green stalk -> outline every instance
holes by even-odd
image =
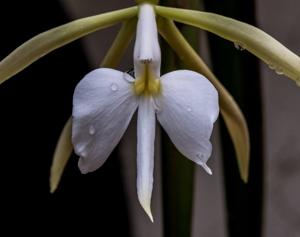
[[[119,32],[109,50],[102,61],[100,67],[109,67],[113,68],[117,66],[118,65],[120,60],[128,47],[131,41],[136,28],[137,20],[138,19],[134,17],[134,18],[128,20],[128,21],[124,22]]]
[[[164,230],[164,236],[169,237],[187,237],[191,236],[192,218],[194,175],[194,164],[178,152],[164,131],[162,133],[162,153],[163,157],[162,162],[163,184]],[[182,63],[173,51],[163,42],[161,45],[162,51],[162,72],[165,73],[170,71],[177,70],[183,67]],[[181,25],[180,29],[192,46],[196,49],[198,49],[198,35],[196,30],[188,26]],[[198,9],[198,0],[188,0],[180,7]],[[160,2],[164,5],[179,6],[179,0],[166,0]]]

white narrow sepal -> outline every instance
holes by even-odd
[[[137,188],[138,198],[141,205],[153,223],[153,217],[151,211],[151,201],[153,185],[154,156],[155,127],[156,120],[155,117],[155,110],[153,104],[153,100],[150,98],[140,97],[139,107],[138,111],[137,132]]]

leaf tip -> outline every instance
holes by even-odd
[[[53,194],[54,194],[54,193],[57,189],[59,181],[56,177],[51,174],[50,177],[49,181],[50,185],[50,193]]]

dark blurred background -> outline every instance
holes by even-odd
[[[50,195],[48,180],[52,156],[58,137],[65,122],[71,113],[72,96],[73,90],[77,83],[87,72],[97,67],[114,37],[119,26],[102,31],[70,44],[49,54],[0,86],[0,106],[1,110],[0,131],[2,167],[1,192],[1,230],[7,229],[12,233],[21,230],[25,233],[40,233],[40,227],[44,233],[66,231],[70,234],[83,233],[87,235],[95,233],[100,236],[113,236],[118,235],[139,237],[162,236],[162,212],[160,166],[160,153],[156,154],[155,184],[153,202],[155,223],[151,224],[137,202],[135,183],[135,156],[136,142],[134,121],[130,126],[119,147],[99,170],[91,174],[81,175],[77,167],[77,158],[74,154],[68,165],[59,188],[55,194]],[[300,196],[299,188],[300,176],[300,129],[299,125],[300,111],[298,104],[300,100],[300,92],[293,82],[282,76],[277,75],[262,63],[259,68],[263,120],[263,137],[256,137],[263,140],[264,160],[263,179],[253,183],[263,187],[262,237],[300,237],[300,207],[298,203]],[[1,30],[0,60],[20,44],[39,33],[77,18],[133,5],[131,0],[115,0],[109,1],[86,0],[39,1],[7,1],[2,3],[0,8]],[[218,237],[227,237],[227,205],[225,201],[225,185],[218,123],[213,134],[214,154],[209,162],[214,172],[214,176],[208,176],[197,166],[195,173],[195,188],[193,218],[193,236]],[[277,1],[267,0],[257,0],[253,9],[258,26],[275,37],[300,56],[299,10],[300,2],[296,0]],[[210,57],[206,37],[200,33],[202,51],[207,60],[215,61]],[[120,67],[122,71],[132,67],[132,58],[129,50]],[[261,95],[248,88],[247,100],[256,99]],[[237,54],[236,49],[231,45],[228,54]],[[258,221],[249,219],[249,227]],[[251,75],[253,68],[246,68]],[[258,207],[247,206],[248,210]],[[237,52],[243,55],[248,52]],[[223,4],[225,9],[229,5]],[[159,147],[160,137],[157,141]]]
[[[88,175],[81,175],[77,167],[77,156],[72,156],[63,178],[63,182],[55,194],[50,195],[48,181],[51,162],[57,139],[65,122],[71,114],[72,96],[75,85],[92,67],[88,64],[88,60],[81,43],[78,41],[50,54],[40,60],[4,84],[0,89],[1,125],[0,124],[1,138],[2,177],[1,182],[1,212],[2,218],[1,227],[12,223],[15,228],[9,227],[10,235],[22,228],[24,233],[31,234],[39,231],[58,233],[65,230],[71,235],[82,231],[88,235],[97,232],[106,236],[129,236],[129,225],[123,185],[118,164],[118,156],[113,153],[111,157],[101,170]],[[17,46],[28,39],[39,33],[69,21],[71,17],[59,1],[30,1],[22,2],[8,1],[2,3],[0,16],[2,24],[1,59]]]

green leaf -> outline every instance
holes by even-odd
[[[102,61],[100,67],[116,67],[119,63],[120,59],[125,52],[125,51],[128,47],[131,41],[136,28],[137,22],[137,18],[133,18],[128,20],[129,21],[124,22],[119,32],[109,50]]]
[[[223,86],[195,51],[188,43],[172,21],[161,18],[159,18],[159,31],[160,33],[173,49],[184,63],[192,70],[197,71],[209,79],[219,92],[221,112],[234,145],[241,178],[247,183],[249,170],[249,159],[250,147],[248,127],[245,119],[239,107],[227,90]]]
[[[233,42],[240,47],[248,50],[266,63],[279,74],[284,74],[295,81],[298,85],[300,82],[300,58],[272,37],[261,30],[251,25],[226,17],[216,14],[204,12],[156,6],[156,12],[161,16],[206,30]]]
[[[72,124],[71,119],[70,117],[65,125],[58,141],[55,151],[52,163],[50,174],[50,193],[54,193],[57,188],[64,170],[67,163],[72,153],[73,147],[71,140],[71,132]]]
[[[49,30],[34,37],[20,46],[0,62],[0,84],[25,68],[40,58],[52,51],[75,40],[95,31],[112,25],[124,20],[134,17],[137,13],[137,7],[133,7],[129,8],[80,19]]]

